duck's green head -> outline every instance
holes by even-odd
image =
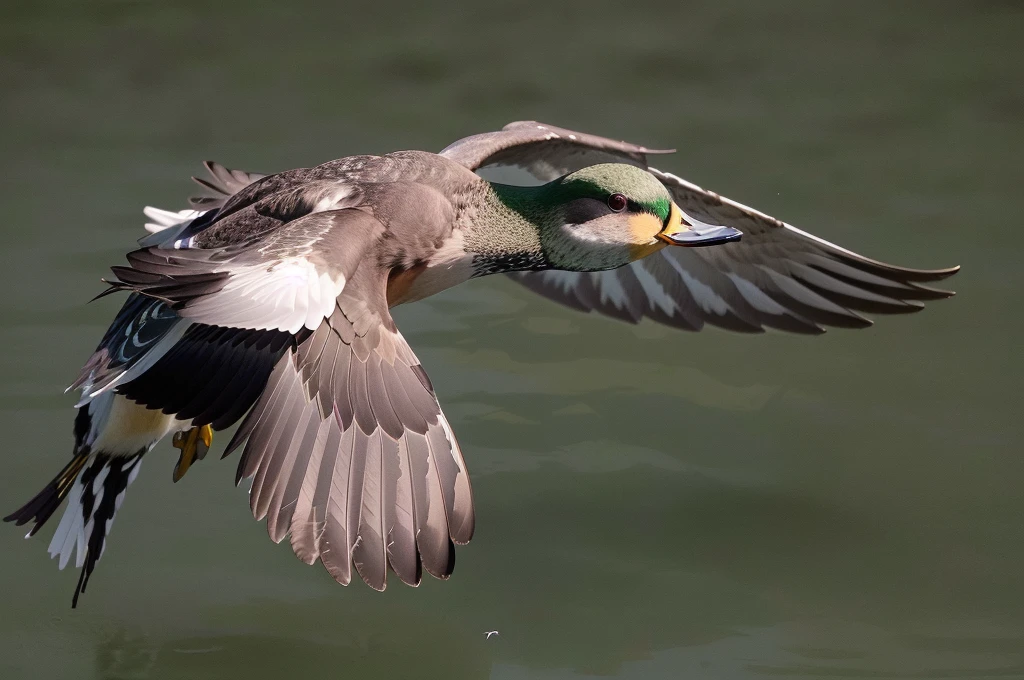
[[[645,169],[626,164],[608,163],[588,167],[564,176],[537,189],[537,205],[544,214],[537,220],[542,248],[547,259],[555,268],[578,271],[595,271],[615,268],[646,256],[668,245],[703,245],[700,235],[691,230],[667,189],[657,178]]]
[[[490,184],[501,207],[486,220],[490,228],[467,238],[467,249],[477,254],[486,265],[480,267],[481,274],[520,268],[550,268],[574,271],[598,271],[616,268],[649,255],[669,245],[686,246],[712,245],[739,239],[740,232],[732,228],[706,225],[686,217],[661,181],[645,169],[620,162],[589,166],[540,186],[526,187]]]

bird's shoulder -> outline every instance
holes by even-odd
[[[229,199],[211,222],[196,235],[190,247],[217,248],[258,240],[294,221],[314,213],[351,208],[360,208],[372,214],[390,230],[407,237],[414,232],[431,238],[440,234],[448,228],[460,202],[468,195],[475,195],[475,187],[483,181],[470,170],[437,154],[421,151],[400,151],[378,156],[352,156],[331,161],[312,168],[300,168],[266,176],[245,187]]]

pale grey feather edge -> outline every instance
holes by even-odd
[[[647,155],[660,151],[532,121],[509,123],[502,131],[474,135],[449,146],[441,154],[475,169],[497,165],[515,165],[546,181],[593,163],[617,160],[645,167],[663,182],[686,214],[703,222],[733,226],[744,232],[742,241],[704,249],[666,248],[643,260],[612,271],[591,273],[516,273],[509,276],[534,291],[579,310],[595,311],[634,322],[646,317],[680,328],[698,330],[709,324],[740,332],[762,332],[767,327],[799,333],[824,333],[824,326],[863,327],[872,323],[858,313],[909,313],[922,309],[922,302],[952,296],[951,292],[921,285],[953,275],[959,268],[922,270],[899,267],[871,260],[787,225],[776,219],[647,165]]]
[[[661,150],[571,130],[535,121],[518,121],[507,125],[500,131],[477,134],[457,141],[442,150],[440,155],[460,163],[473,170],[492,165],[509,165],[523,168],[542,181],[548,181],[572,171],[603,162],[623,162],[646,168],[648,154],[668,154],[675,150]]]
[[[678,177],[652,168],[652,172],[667,186],[684,213],[704,222],[734,226],[745,233],[740,242],[704,249],[666,248],[657,255],[706,285],[739,316],[750,323],[789,330],[788,322],[801,320],[817,326],[864,327],[871,323],[857,313],[888,314],[916,312],[923,308],[923,302],[952,296],[952,292],[929,287],[922,284],[944,279],[956,273],[960,267],[931,270],[914,269],[892,265],[870,259],[795,228],[761,212],[701,188]],[[656,256],[633,264],[651,269]],[[813,327],[802,329],[814,333]]]
[[[474,524],[472,494],[461,453],[414,354],[394,328],[385,307],[369,304],[347,288],[331,317],[293,351],[282,357],[263,396],[246,418],[228,448],[228,452],[246,442],[237,478],[253,477],[249,503],[256,519],[267,517],[270,537],[279,542],[290,532],[293,551],[307,564],[319,559],[338,582],[349,583],[353,569],[373,588],[384,589],[388,567],[405,583],[418,584],[422,570],[445,579],[454,567],[454,545],[471,539]]]

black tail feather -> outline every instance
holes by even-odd
[[[120,504],[126,489],[133,479],[142,456],[142,452],[132,457],[114,457],[101,453],[96,455],[82,474],[83,491],[80,510],[84,519],[84,525],[92,527],[90,532],[85,538],[86,542],[84,559],[72,601],[72,608],[76,608],[80,595],[84,593],[96,565],[104,552],[110,526]],[[109,469],[98,492],[94,491],[94,482],[105,468]]]
[[[28,536],[35,535],[61,504],[70,491],[74,483],[89,457],[89,453],[87,449],[76,453],[72,459],[51,482],[22,507],[3,518],[4,522],[13,522],[20,527],[30,521],[35,521],[34,525],[29,532]]]
[[[80,513],[79,533],[84,526],[88,534],[66,535],[62,531],[75,531],[74,525],[69,527],[63,522],[57,533],[64,535],[64,542],[56,550],[51,546],[51,555],[61,559],[61,566],[71,559],[71,553],[76,551],[84,557],[71,606],[76,607],[80,596],[85,590],[96,564],[102,556],[111,523],[123,499],[126,488],[133,480],[144,451],[130,457],[114,456],[101,452],[94,454],[85,447],[80,447],[72,460],[47,486],[23,506],[2,519],[20,526],[32,521],[36,522],[27,535],[32,537],[52,515],[77,484],[80,488],[64,513]],[[101,482],[96,484],[106,468],[106,473]]]

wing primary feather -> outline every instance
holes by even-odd
[[[366,373],[369,404],[378,426],[392,439],[397,440],[404,434],[406,427],[399,417],[389,396],[384,374],[390,367],[374,353],[369,359]]]
[[[349,557],[358,572],[362,575],[363,566],[359,558],[366,552],[366,548],[361,544],[371,538],[363,535],[363,506],[365,502],[364,495],[367,491],[366,475],[369,441],[369,436],[359,426],[352,426],[349,431],[353,433],[350,475],[348,481],[348,492],[347,496],[348,508],[347,516],[348,520],[349,551]],[[361,554],[357,558],[357,550]]]
[[[386,550],[390,567],[403,582],[409,585],[418,585],[421,579],[422,570],[416,542],[416,518],[414,506],[412,484],[408,462],[408,450],[403,445],[404,438],[396,440],[385,438],[383,465],[384,469],[385,491],[383,502],[386,532],[385,536]]]
[[[449,446],[450,461],[454,468],[452,472],[453,477],[452,486],[452,509],[449,515],[449,532],[453,541],[459,544],[467,544],[471,539],[474,532],[475,522],[472,492],[467,469],[457,440],[453,433],[447,420],[442,412],[439,416],[439,421]]]
[[[290,525],[291,547],[298,558],[307,564],[313,564],[319,557],[319,536],[322,531],[320,524],[326,520],[327,499],[317,499],[317,492],[323,459],[331,433],[331,427],[334,420],[332,416],[322,420],[318,420],[314,440],[305,469],[302,474]]]
[[[451,574],[454,568],[454,563],[449,558],[455,553],[449,533],[451,523],[450,508],[453,500],[451,488],[447,486],[439,462],[446,453],[447,441],[444,437],[442,428],[437,424],[429,429],[426,436],[429,466],[430,484],[436,488],[436,495],[431,496],[431,506],[439,506],[438,514],[443,523],[437,528],[443,535],[445,557],[438,573],[430,572],[438,578],[447,579]]]
[[[365,462],[361,487],[361,502],[359,508],[359,525],[358,534],[359,540],[353,547],[353,562],[360,575],[369,586],[379,591],[385,589],[387,565],[383,483],[383,440],[385,436],[380,429],[376,429],[365,437]]]
[[[259,499],[266,483],[273,484],[273,478],[268,479],[269,464],[275,455],[277,443],[299,397],[289,384],[285,384],[275,410],[269,412],[267,420],[260,423],[258,429],[254,431],[247,444],[246,459],[247,467],[250,467],[253,480],[250,490],[250,508],[256,520],[262,520],[264,516],[259,510]],[[247,454],[249,446],[253,447],[252,457]]]
[[[432,466],[429,444],[426,435],[410,433],[404,438],[408,446],[407,452],[417,519],[416,543],[420,553],[423,568],[434,577],[442,578],[451,573],[448,562],[450,541],[443,497]]]
[[[268,531],[272,540],[276,543],[282,541],[291,525],[292,518],[313,452],[321,421],[315,404],[307,403],[303,410],[299,426],[294,435],[282,470],[282,481],[277,484],[268,511]]]
[[[377,427],[368,397],[367,378],[368,367],[366,363],[358,360],[349,362],[349,377],[348,384],[349,402],[353,412],[355,424],[366,434],[372,433]]]
[[[404,436],[406,430],[425,435],[428,425],[428,421],[412,401],[403,384],[398,370],[399,364],[390,365],[382,362],[380,367],[383,387],[392,409],[403,429],[401,435]]]
[[[344,431],[333,482],[336,486],[331,492],[331,500],[337,507],[333,515],[339,517],[339,525],[336,530],[340,541],[331,540],[331,551],[329,560],[322,554],[322,561],[338,583],[348,584],[351,579],[352,557],[352,547],[358,540],[358,517],[361,495],[356,488],[362,481],[364,459],[360,459],[360,437],[365,437],[358,428],[351,427]]]
[[[287,467],[289,455],[292,449],[292,443],[304,412],[305,401],[297,377],[294,373],[290,378],[289,392],[287,409],[282,411],[281,424],[273,436],[273,442],[268,448],[267,454],[262,461],[257,476],[258,486],[255,482],[250,498],[254,516],[259,520],[263,519],[269,511],[271,501],[278,486],[284,484],[288,471]]]
[[[385,563],[384,558],[383,523],[381,515],[380,476],[380,430],[375,429],[368,433],[355,426],[355,445],[353,461],[357,462],[349,491],[349,524],[355,537],[352,547],[352,563],[362,579],[374,590],[384,590]]]

